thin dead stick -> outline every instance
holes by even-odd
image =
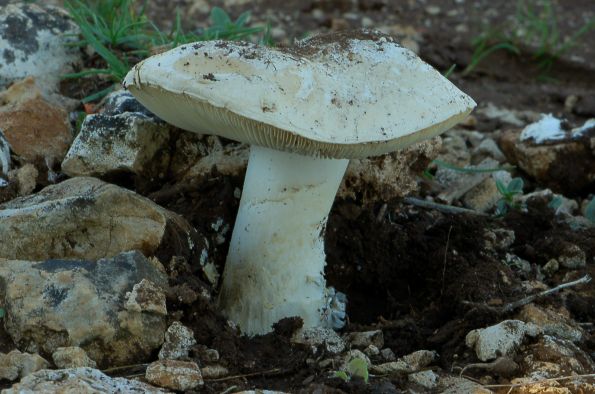
[[[484,388],[512,388],[544,383],[557,381],[574,379],[583,378],[595,378],[595,374],[586,374],[584,375],[576,375],[553,378],[544,379],[530,382],[519,383],[513,384],[486,385],[481,386]]]
[[[267,370],[259,372],[250,373],[230,376],[214,379],[204,379],[205,382],[217,382],[235,379],[240,378],[256,376],[263,375],[273,375],[283,371],[279,368],[275,368],[273,369]]]
[[[487,216],[486,214],[474,210],[437,203],[416,198],[412,197],[405,197],[403,201],[408,204],[423,208],[433,209],[444,213],[453,214],[460,214],[464,213],[481,216]]]
[[[466,301],[463,301],[464,304],[478,306],[482,306],[501,314],[509,312],[515,309],[528,304],[539,298],[552,294],[561,290],[581,284],[589,283],[591,281],[591,277],[588,275],[586,275],[581,278],[577,280],[561,284],[551,289],[546,290],[536,294],[531,295],[521,299],[507,304],[501,307],[493,307],[478,303]]]
[[[137,364],[127,365],[109,368],[108,369],[100,370],[104,373],[109,373],[118,371],[123,370],[131,369],[141,367],[146,368],[150,364],[147,363],[143,364]]]
[[[444,291],[445,285],[445,277],[447,262],[447,256],[450,239],[450,237],[453,226],[451,225],[449,228],[447,236],[446,244],[445,249],[443,262],[442,279],[442,283],[440,295],[442,295]]]

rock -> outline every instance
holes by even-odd
[[[379,375],[385,375],[408,374],[414,372],[412,367],[408,364],[402,360],[393,361],[376,365],[374,365],[370,368],[370,372]]]
[[[442,138],[442,145],[437,160],[459,167],[464,167],[470,164],[471,154],[467,146],[467,142],[461,133],[461,129],[454,129],[446,132]],[[444,168],[439,167],[435,177],[440,178],[440,171]],[[445,179],[441,181],[438,179],[439,182],[445,181]]]
[[[409,364],[414,371],[418,371],[423,368],[429,365],[438,359],[438,355],[435,351],[425,350],[420,350],[404,356],[400,359]]]
[[[524,340],[526,336],[536,336],[539,332],[539,328],[531,323],[527,324],[519,320],[506,320],[498,324],[482,329],[476,329],[469,332],[466,337],[465,341],[468,347],[474,349],[478,358],[483,361],[487,361],[495,359],[500,356],[509,355],[513,355],[517,349]]]
[[[487,157],[491,157],[500,163],[505,163],[506,159],[505,155],[494,140],[490,138],[486,138],[474,149],[473,153],[473,157],[475,161],[480,161]]]
[[[381,349],[380,353],[382,357],[385,361],[395,361],[396,359],[396,357],[392,349],[388,348],[383,348],[385,349]]]
[[[357,159],[351,160],[337,195],[342,198],[355,197],[360,194],[364,202],[379,201],[387,201],[397,197],[402,197],[413,192],[418,189],[418,177],[428,165],[438,154],[441,145],[439,137],[431,140],[419,143],[400,151],[385,155],[363,159]]]
[[[164,122],[135,99],[135,97],[127,90],[118,90],[113,92],[112,92],[105,97],[100,105],[100,111],[103,115],[110,116],[115,116],[127,113],[133,113],[139,115],[140,118],[150,118],[157,122]]]
[[[471,190],[479,185],[485,180],[491,177],[491,173],[486,171],[472,171],[475,169],[482,170],[498,168],[498,162],[490,158],[486,158],[477,165],[469,165],[464,167],[468,172],[459,171],[441,166],[439,167],[435,177],[436,181],[445,189],[437,195],[437,199],[451,205],[453,201],[462,197]]]
[[[560,257],[559,255],[557,259],[560,264],[564,267],[570,269],[577,269],[582,268],[586,266],[586,257],[585,253],[581,248],[576,245],[571,244],[566,246],[562,251]]]
[[[220,139],[216,136],[207,136],[203,137],[196,134],[187,132],[180,134],[175,143],[175,148],[172,155],[171,170],[175,177],[183,176],[183,182],[189,182],[194,178],[201,178],[208,174],[214,170],[219,174],[232,176],[238,176],[244,173],[246,169],[249,155],[249,146],[245,144],[230,143],[223,145]]]
[[[380,350],[374,345],[370,344],[363,350],[364,354],[365,354],[369,357],[374,357],[380,355]]]
[[[55,350],[52,355],[53,360],[55,365],[60,369],[77,368],[83,367],[96,368],[96,363],[92,359],[88,357],[87,353],[81,348],[76,346],[72,346],[68,347],[60,347]]]
[[[157,266],[137,251],[121,253],[113,258],[92,261],[55,259],[38,262],[0,259],[0,297],[3,301],[6,312],[5,329],[19,348],[50,355],[60,347],[77,346],[82,348],[100,365],[121,365],[143,362],[162,345],[166,328],[165,318],[161,313],[129,311],[124,308],[124,296],[135,284],[146,278],[164,289],[167,285],[167,277]]]
[[[172,323],[165,333],[165,341],[158,355],[159,359],[171,359],[173,360],[188,357],[190,349],[196,344],[193,331],[176,321]]]
[[[584,337],[584,330],[571,319],[567,310],[556,311],[549,308],[545,309],[529,303],[522,308],[518,315],[518,319],[527,323],[532,323],[541,328],[545,334],[574,342],[580,342]]]
[[[223,377],[229,375],[229,370],[224,366],[217,364],[212,365],[206,365],[201,368],[201,372],[203,379],[215,379]]]
[[[559,269],[559,264],[557,260],[555,259],[550,259],[542,268],[542,272],[547,276],[553,276]]]
[[[595,139],[595,120],[587,121],[584,126],[568,130],[564,129],[562,120],[546,116],[541,121],[531,124],[521,131],[517,130],[508,130],[501,138],[500,145],[508,159],[533,177],[542,185],[562,194],[577,193],[595,181],[595,154],[591,140]]]
[[[373,345],[378,349],[384,347],[384,339],[382,330],[372,330],[374,331],[356,332],[352,332],[347,334],[345,339],[353,347],[361,349],[367,348],[368,346]]]
[[[291,339],[291,343],[306,345],[312,348],[314,353],[316,353],[318,347],[321,346],[328,352],[334,354],[342,352],[346,346],[345,341],[333,330],[329,328],[317,327],[301,329],[294,333]]]
[[[529,121],[533,121],[539,118],[538,114],[532,111],[522,111],[512,110],[495,106],[492,102],[488,102],[486,106],[479,108],[475,112],[476,114],[485,116],[489,119],[519,127],[525,125]]]
[[[62,75],[73,71],[73,66],[82,62],[79,48],[68,46],[77,39],[79,28],[69,17],[67,13],[59,8],[28,3],[19,4],[9,4],[0,8],[0,51],[3,57],[2,66],[0,70],[0,88],[4,88],[12,82],[32,75],[50,90],[56,89]]]
[[[36,180],[39,173],[34,165],[27,163],[21,167],[10,172],[9,175],[9,179],[15,180],[17,185],[18,191],[18,196],[26,196],[33,192],[36,186]]]
[[[179,391],[183,391],[195,389],[199,386],[204,384],[200,369],[197,364],[193,362],[174,360],[161,360],[151,363],[146,370],[145,377],[148,382],[154,385]]]
[[[595,365],[590,356],[573,343],[567,340],[557,338],[547,335],[543,335],[536,344],[530,346],[526,352],[522,360],[522,365],[525,372],[525,377],[534,380],[539,380],[565,376],[580,375],[591,373],[595,370]]]
[[[161,287],[157,286],[149,280],[143,278],[139,283],[135,284],[131,292],[127,292],[125,296],[126,300],[124,306],[126,310],[133,312],[147,312],[165,316],[167,315],[166,301],[166,297]]]
[[[49,367],[49,363],[38,354],[21,353],[19,350],[14,350],[6,354],[0,353],[0,379],[3,379],[13,381],[19,378],[22,378],[32,373]]]
[[[489,394],[493,393],[492,391],[482,387],[482,385],[467,379],[460,377],[448,376],[440,380],[438,386],[440,394],[467,394],[471,393],[476,394]]]
[[[409,382],[416,384],[426,389],[432,389],[436,387],[438,382],[438,375],[431,370],[425,370],[408,375]]]
[[[161,248],[177,248],[173,254],[190,257],[204,249],[205,242],[183,218],[128,190],[93,178],[77,177],[46,188],[34,195],[15,199],[0,205],[0,258],[29,260],[68,259],[94,260],[104,257],[112,257],[123,251],[138,250],[147,256],[159,255]]]
[[[29,375],[10,388],[2,391],[3,394],[44,393],[69,393],[86,394],[109,393],[165,393],[163,390],[138,381],[121,378],[112,378],[106,375],[97,369],[87,368],[71,368],[73,369],[53,370],[42,370]]]
[[[498,189],[496,182],[499,181],[504,185],[508,185],[512,178],[509,172],[505,171],[496,171],[491,173],[491,176],[485,179],[470,190],[464,195],[463,200],[464,205],[469,208],[481,212],[487,212],[495,207],[499,200],[501,200],[503,196]]]
[[[163,123],[158,123],[153,119],[139,112],[126,112],[118,115],[93,114],[86,117],[77,136],[62,163],[62,170],[71,177],[78,176],[101,175],[125,171],[151,179],[156,179],[164,177],[169,163],[169,150],[170,126]]]
[[[514,230],[503,228],[497,228],[495,229],[485,230],[483,237],[485,241],[486,249],[500,251],[498,252],[503,252],[509,249],[514,243],[516,236]]]
[[[62,160],[66,153],[73,138],[67,111],[62,107],[48,101],[42,94],[37,82],[30,77],[24,80],[14,84],[8,89],[0,94],[0,100],[3,104],[0,108],[0,126],[13,152],[29,162],[36,164],[38,169],[47,172],[47,167]]]

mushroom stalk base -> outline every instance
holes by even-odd
[[[239,326],[244,335],[257,335],[271,332],[273,324],[286,317],[299,316],[304,320],[304,327],[328,326],[328,303],[324,275],[325,258],[323,237],[329,212],[348,163],[347,159],[326,159],[309,157],[256,146],[252,146],[242,195],[225,267],[219,303],[224,314]]]

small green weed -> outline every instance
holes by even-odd
[[[522,178],[516,177],[511,180],[507,185],[504,185],[503,182],[497,179],[496,182],[496,186],[498,190],[502,197],[496,204],[496,208],[495,215],[500,216],[505,215],[509,209],[518,209],[520,206],[516,199],[517,195],[522,195],[524,184]]]
[[[218,39],[239,40],[261,35],[260,41],[266,44],[271,42],[268,26],[249,27],[250,12],[244,12],[234,22],[223,9],[215,7],[211,10],[209,27],[193,32],[186,32],[182,29],[180,12],[178,10],[171,33],[161,32],[152,21],[147,18],[144,6],[138,6],[136,0],[67,0],[65,6],[74,21],[79,25],[82,38],[73,44],[80,47],[91,46],[106,65],[102,67],[85,69],[79,72],[65,75],[64,78],[80,78],[92,76],[101,76],[117,84],[123,79],[133,64],[159,50],[166,50],[190,42]],[[113,85],[82,99],[83,103],[98,100],[114,89]]]
[[[548,79],[548,74],[556,61],[564,54],[577,45],[583,35],[595,28],[595,16],[573,33],[563,38],[559,31],[557,12],[551,0],[518,0],[514,24],[497,28],[490,29],[473,40],[472,45],[474,49],[471,61],[463,71],[461,75],[466,75],[474,71],[478,65],[490,55],[499,50],[503,50],[519,56],[521,47],[535,47],[533,58],[540,72],[537,78]]]
[[[358,377],[364,380],[365,383],[368,383],[369,379],[369,374],[367,365],[366,361],[360,358],[353,358],[348,364],[346,371],[335,371],[333,376],[341,379],[348,383],[353,377]]]

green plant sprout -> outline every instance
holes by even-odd
[[[353,358],[348,364],[346,370],[342,371],[335,371],[333,376],[341,379],[346,382],[350,382],[353,377],[357,377],[363,379],[366,384],[368,383],[369,379],[369,374],[367,365],[366,361],[360,358]]]
[[[518,0],[514,25],[500,28],[492,28],[480,35],[471,42],[474,49],[471,60],[466,68],[462,71],[462,75],[466,75],[474,71],[478,65],[490,55],[499,50],[504,50],[515,55],[521,55],[520,47],[537,47],[533,55],[533,59],[540,71],[538,78],[542,79],[546,78],[555,62],[564,54],[577,45],[581,37],[595,28],[595,17],[590,18],[587,22],[570,35],[563,39],[559,31],[556,11],[551,0]]]
[[[522,178],[517,177],[513,178],[506,186],[500,179],[496,179],[495,183],[498,190],[502,197],[497,203],[495,213],[498,217],[506,214],[509,209],[518,209],[520,206],[516,200],[516,196],[522,195],[524,184]]]
[[[114,89],[115,85],[123,79],[133,64],[156,51],[169,49],[185,43],[217,39],[237,40],[250,38],[256,35],[261,35],[260,43],[271,44],[270,30],[268,26],[247,27],[250,17],[249,11],[242,13],[234,22],[222,8],[213,7],[210,14],[210,27],[194,32],[185,32],[181,25],[181,13],[177,11],[173,27],[170,33],[163,33],[146,15],[144,6],[138,7],[135,0],[70,0],[65,2],[65,7],[81,31],[81,38],[72,44],[81,47],[90,46],[106,62],[103,68],[89,68],[75,73],[65,74],[64,78],[82,78],[92,76],[103,76],[115,84],[82,99],[83,103],[94,101],[102,98]]]

